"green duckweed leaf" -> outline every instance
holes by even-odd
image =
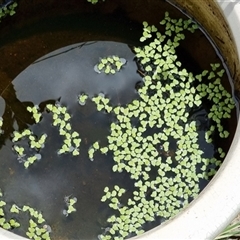
[[[99,143],[97,142],[96,141],[93,145],[94,150],[95,149],[99,149]]]
[[[77,201],[77,199],[76,198],[72,198],[69,200],[69,204],[72,205],[76,203]]]
[[[78,156],[80,153],[78,149],[74,149],[72,153],[73,156]]]
[[[7,205],[5,204],[7,203],[2,200],[0,200],[0,207]]]
[[[9,223],[5,222],[2,226],[3,228],[7,230],[11,229],[11,225]]]
[[[68,208],[67,213],[69,214],[76,211],[76,210],[71,204]]]
[[[13,204],[10,210],[11,213],[17,213],[18,214],[19,213],[19,209],[16,204]]]
[[[24,167],[27,169],[29,167],[30,163],[31,162],[25,161],[24,163]]]
[[[108,148],[106,147],[102,147],[104,148],[100,148],[100,151],[104,154],[106,154],[108,152]]]
[[[5,215],[5,214],[2,208],[0,208],[0,215],[1,217]],[[0,223],[0,225],[1,225],[1,224]]]
[[[46,239],[50,239],[49,234],[48,232],[44,232],[46,233],[42,234],[41,238],[42,236],[42,239],[48,240]]]

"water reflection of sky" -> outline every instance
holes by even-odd
[[[48,54],[36,61],[15,78],[13,82],[17,97],[21,101],[32,101],[35,105],[48,99],[67,99],[67,101],[76,101],[75,97],[81,92],[85,92],[92,95],[103,92],[110,96],[113,100],[117,93],[124,96],[126,89],[132,86],[134,90],[135,83],[141,80],[141,78],[137,73],[137,67],[135,62],[133,61],[134,55],[127,44],[112,42],[91,42],[71,45],[57,50]],[[98,63],[100,57],[112,56],[113,55],[117,55],[126,59],[127,63],[120,72],[118,72],[114,75],[106,75],[103,73],[99,74],[94,71],[94,65]],[[134,96],[134,91],[131,92]]]
[[[0,185],[9,202],[16,202],[20,206],[27,204],[42,211],[48,223],[56,230],[53,235],[57,240],[60,236],[65,239],[93,239],[102,232],[100,226],[104,225],[108,216],[112,214],[109,209],[99,205],[104,187],[116,184],[128,189],[130,180],[127,173],[117,174],[112,172],[112,155],[97,154],[95,159],[92,163],[88,158],[87,150],[92,143],[98,140],[103,144],[109,131],[111,116],[104,113],[96,111],[94,104],[87,104],[81,107],[77,102],[77,95],[83,91],[92,96],[104,91],[113,102],[123,104],[129,102],[138,96],[135,89],[136,83],[142,80],[137,71],[137,66],[134,60],[134,55],[127,44],[112,42],[88,42],[71,45],[57,50],[46,55],[34,62],[15,78],[11,85],[7,86],[5,91],[7,97],[13,96],[9,99],[0,99],[0,113],[4,114],[6,136],[4,136],[0,153],[0,166],[1,172]],[[83,141],[81,145],[81,155],[76,157],[66,154],[58,157],[57,152],[63,140],[59,135],[57,129],[51,126],[52,118],[49,113],[43,112],[43,118],[38,125],[31,122],[31,117],[25,108],[34,104],[45,106],[47,100],[56,100],[61,98],[61,104],[67,106],[72,117],[71,124],[74,130],[79,132]],[[19,128],[22,122],[24,128],[28,127],[38,136],[45,132],[49,135],[44,148],[40,152],[42,159],[27,170],[17,160],[17,156],[12,150],[11,133]],[[112,55],[117,55],[127,60],[127,64],[121,70],[114,75],[99,74],[94,71],[94,67],[98,62],[100,57],[106,57]],[[62,213],[64,206],[63,197],[72,194],[78,198],[76,205],[77,213],[69,218],[64,217]],[[16,143],[28,147],[28,139]]]

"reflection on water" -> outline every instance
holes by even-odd
[[[0,152],[0,164],[1,174],[0,185],[6,196],[8,201],[17,203],[21,205],[28,204],[42,211],[46,219],[53,229],[53,236],[58,240],[60,235],[63,239],[84,239],[94,238],[101,232],[107,218],[111,212],[103,208],[100,201],[105,185],[112,186],[116,184],[128,189],[133,187],[130,179],[125,173],[117,174],[111,171],[113,163],[111,155],[96,154],[95,160],[91,162],[88,158],[87,152],[92,143],[99,140],[103,145],[109,132],[109,127],[113,117],[97,111],[95,105],[89,101],[85,106],[80,106],[77,102],[77,95],[83,92],[88,93],[90,97],[102,92],[109,97],[114,105],[128,103],[138,96],[135,90],[135,84],[142,80],[138,73],[136,64],[133,60],[134,56],[128,45],[114,42],[103,42],[99,41],[72,45],[55,51],[37,60],[16,77],[13,82],[4,91],[9,93],[12,98],[3,94],[6,98],[7,102],[3,117],[9,129]],[[44,110],[48,103],[53,103],[57,101],[66,106],[72,117],[71,122],[72,128],[81,134],[82,142],[79,156],[73,157],[69,154],[58,156],[57,152],[63,141],[56,128],[52,127],[52,116]],[[38,136],[44,133],[49,134],[44,149],[41,150],[42,159],[27,170],[24,169],[23,165],[18,163],[16,155],[12,150],[12,144],[9,134],[15,130],[22,129],[28,127]],[[114,75],[99,74],[94,71],[94,67],[101,57],[105,57],[115,55],[125,58],[127,62],[121,70]],[[73,194],[79,199],[76,204],[77,212],[66,218],[62,213],[64,206],[64,196]],[[27,106],[39,105],[43,118],[39,124],[35,124],[26,110]],[[12,119],[6,121],[7,116]],[[27,145],[27,140],[23,144]]]

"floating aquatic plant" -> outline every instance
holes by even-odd
[[[116,56],[112,55],[114,56],[109,56],[100,60],[99,64],[98,64],[94,66],[94,70],[98,73],[100,73],[104,72],[106,74],[115,74],[115,73],[120,71],[123,66],[124,65],[125,65],[127,61],[123,58],[118,58],[120,57]]]
[[[72,127],[70,122],[71,118],[71,115],[67,112],[67,108],[65,106],[61,106],[61,104],[57,102],[55,105],[51,104],[46,105],[47,110],[53,114],[53,126],[57,126],[59,130],[59,134],[64,137],[63,144],[59,150],[58,151],[59,155],[68,153],[72,153],[73,156],[78,156],[80,153],[79,147],[80,147],[81,140],[78,132],[72,130]],[[86,101],[86,96],[82,94],[82,95],[79,96],[79,102],[80,100]]]
[[[104,202],[108,200],[111,200],[113,202],[119,202],[117,201],[113,198],[120,197],[127,191],[125,189],[121,188],[117,185],[115,185],[112,192],[110,191],[109,187],[105,187],[104,190],[105,195],[102,197],[101,201]]]
[[[28,229],[26,232],[26,236],[32,239],[46,240],[50,240],[50,236],[51,228],[49,225],[47,225],[42,213],[34,209],[29,206],[25,205],[21,208],[15,204],[13,204],[10,208],[10,210],[6,208],[4,212],[2,207],[3,207],[7,205],[7,204],[3,199],[2,201],[3,195],[0,189],[0,226],[5,229],[8,230],[21,227],[21,223],[17,220],[19,215],[22,215],[26,213],[30,214],[28,215],[24,215],[28,217],[30,216]],[[5,217],[5,211],[9,211],[6,215],[10,216],[9,222]]]
[[[13,145],[13,150],[16,152],[17,156],[17,160],[21,163],[23,163],[26,169],[36,161],[41,159],[41,154],[39,153],[40,149],[44,148],[44,144],[45,144],[47,138],[47,134],[42,134],[37,141],[37,138],[30,129],[26,129],[21,132],[15,131],[14,130],[13,135],[12,142],[19,142],[19,141],[27,138],[29,142],[29,146],[31,150],[30,152],[25,148],[20,145]]]
[[[86,0],[89,2],[93,4],[99,3],[97,2],[100,0]],[[106,0],[101,0],[104,2]]]
[[[30,156],[24,160],[24,166],[26,169],[36,161],[41,159],[41,154],[37,153],[35,154],[31,156]]]
[[[52,239],[50,237],[51,227],[48,225],[47,225],[45,220],[42,214],[38,211],[26,205],[24,205],[22,209],[23,212],[28,212],[31,217],[29,220],[29,225],[28,230],[26,233],[27,237],[28,237],[31,239],[37,239],[41,240],[42,239],[48,240]]]
[[[110,100],[102,93],[100,93],[100,94],[92,98],[91,100],[96,104],[98,112],[99,111],[104,110],[108,113],[110,113],[112,111],[113,107],[109,105]]]
[[[6,204],[7,203],[3,200],[2,199],[2,195],[3,197],[1,190],[0,191],[0,226],[5,229],[7,230],[11,228],[11,226],[7,220],[6,220],[5,216],[5,212],[4,207]]]
[[[13,16],[16,12],[15,10],[18,4],[16,3],[18,2],[13,2],[9,3],[11,4],[7,3],[4,5],[0,7],[0,21],[1,23],[1,19],[2,19],[7,16],[10,15],[8,16]]]
[[[213,140],[212,136],[218,134],[223,138],[227,138],[229,134],[221,124],[223,118],[230,118],[231,112],[235,105],[231,95],[225,89],[220,82],[225,70],[218,64],[210,64],[211,71],[205,70],[196,76],[183,67],[176,54],[176,49],[185,38],[184,31],[194,32],[198,27],[192,20],[171,19],[167,12],[164,19],[160,24],[165,26],[165,34],[160,33],[155,26],[150,26],[147,22],[143,22],[143,35],[139,41],[143,42],[148,39],[148,45],[134,48],[141,71],[144,83],[142,87],[138,89],[139,97],[127,105],[114,107],[109,105],[110,101],[106,100],[106,96],[97,96],[91,99],[96,103],[98,111],[104,111],[107,105],[111,107],[111,112],[115,114],[116,120],[110,127],[111,134],[107,138],[109,143],[105,150],[113,152],[114,165],[112,171],[117,172],[127,171],[134,182],[135,189],[133,193],[133,197],[128,199],[128,203],[123,206],[117,196],[117,190],[109,191],[108,186],[104,190],[104,194],[101,200],[108,203],[110,208],[115,210],[116,214],[108,219],[109,225],[99,239],[110,239],[114,238],[123,239],[134,234],[140,234],[144,231],[142,227],[144,223],[153,221],[158,217],[168,219],[174,216],[194,198],[199,194],[199,179],[207,180],[213,176],[224,158],[225,154],[222,148],[218,148],[216,157],[209,159],[203,157],[203,152],[199,147],[198,122],[190,118],[190,110],[199,108],[204,100],[210,101],[211,107],[208,116],[212,121],[205,134],[206,142],[210,144]],[[173,150],[170,144],[173,140],[177,147]],[[157,176],[153,177],[150,173],[157,170]],[[139,121],[133,125],[131,119]],[[154,134],[150,134],[150,129],[154,129]]]
[[[15,204],[13,204],[10,210],[11,213],[15,213],[19,214],[20,210],[21,212],[21,208],[20,208]]]
[[[167,12],[164,19],[161,23],[165,28],[165,34],[160,33],[156,26],[151,26],[147,22],[143,22],[143,35],[140,39],[141,42],[149,42],[142,47],[134,48],[139,69],[143,78],[143,86],[138,89],[139,97],[128,104],[123,106],[112,106],[109,98],[101,93],[91,99],[96,105],[97,110],[113,114],[115,118],[110,127],[110,134],[107,138],[108,146],[100,146],[98,141],[92,144],[88,151],[89,157],[93,161],[95,150],[105,154],[112,152],[114,163],[112,168],[113,172],[128,172],[134,183],[134,191],[127,201],[120,201],[126,190],[115,185],[112,190],[105,188],[101,200],[117,213],[108,219],[109,225],[99,239],[121,239],[140,234],[144,232],[143,227],[145,223],[154,221],[158,217],[168,219],[174,216],[194,198],[200,192],[199,179],[209,180],[216,172],[225,156],[225,152],[220,148],[216,149],[214,158],[204,158],[199,145],[198,123],[190,115],[190,110],[199,108],[204,100],[208,99],[210,107],[208,118],[212,120],[209,129],[205,129],[206,143],[211,143],[216,134],[223,138],[227,138],[229,134],[222,125],[222,120],[230,117],[235,104],[231,96],[224,88],[221,83],[221,78],[225,72],[221,65],[214,63],[210,65],[211,70],[206,70],[196,75],[183,68],[176,54],[176,49],[185,38],[184,31],[194,32],[198,26],[190,20],[171,19]],[[58,128],[59,135],[63,136],[63,143],[57,154],[71,153],[74,157],[80,154],[79,149],[81,141],[78,133],[71,128],[71,116],[68,112],[66,107],[58,103],[46,105],[47,111],[53,114],[53,126]],[[22,132],[14,131],[12,142],[17,142],[25,138],[29,139],[30,148],[37,153],[27,156],[25,149],[17,144],[12,147],[26,168],[41,158],[40,150],[44,147],[47,135],[43,134],[39,138],[27,129]],[[13,204],[9,212],[16,214],[27,211],[31,217],[27,236],[32,239],[49,239],[49,227],[42,225],[45,221],[41,213],[27,206],[20,208]],[[126,62],[115,56],[103,58],[94,70],[100,73],[113,74],[120,70]],[[0,200],[0,225],[8,229],[18,224],[13,217],[10,221],[5,221],[3,207],[7,204]],[[77,209],[73,206],[77,201],[76,197],[69,196],[64,198],[67,207],[62,212],[66,217]],[[37,124],[40,120],[41,115],[37,106],[27,108],[32,113]],[[79,105],[84,105],[88,97],[84,92],[78,96]],[[156,177],[151,173],[156,172]],[[175,147],[171,146],[173,141]]]
[[[40,110],[38,105],[36,105],[32,107],[28,106],[27,109],[28,112],[32,113],[34,119],[36,123],[39,123],[40,121],[40,119],[42,115],[39,110]]]
[[[99,150],[103,153],[107,153],[107,149],[106,147],[100,148],[99,142],[98,141],[94,143],[93,144],[89,149],[88,152],[89,159],[92,161],[94,160],[94,153]]]
[[[47,104],[46,109],[53,114],[53,126],[57,126],[59,129],[59,134],[64,137],[62,148],[58,150],[58,154],[68,153],[72,153],[73,156],[78,156],[80,153],[79,149],[81,141],[79,135],[76,131],[72,131],[72,127],[70,123],[71,115],[67,112],[67,108],[65,106],[61,106],[58,102],[55,105],[51,104]],[[44,148],[47,137],[46,133],[42,134],[39,138],[33,134],[33,133],[30,129],[26,129],[21,132],[15,131],[14,130],[13,135],[12,142],[17,142],[22,140],[28,137],[29,143],[30,151],[19,145],[14,145],[13,148],[17,154],[17,158],[20,163],[23,163],[26,169],[36,161],[41,159],[40,149]],[[37,124],[40,120],[41,115],[39,112],[39,108],[36,104],[34,107],[27,106],[27,111],[32,112]]]
[[[84,93],[82,93],[82,94],[78,96],[78,100],[80,105],[85,105],[86,103],[86,101],[88,97],[89,96]]]
[[[67,209],[65,209],[64,208],[63,213],[66,217],[70,214],[74,212],[76,212],[76,208],[73,206],[76,204],[77,200],[77,198],[72,196],[71,194],[70,196],[68,196],[64,197],[64,202],[66,203]]]

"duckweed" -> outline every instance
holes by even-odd
[[[27,139],[29,142],[29,146],[31,150],[27,149],[20,145],[13,145],[13,149],[17,155],[17,159],[20,163],[24,163],[23,164],[26,169],[36,161],[41,159],[41,154],[39,153],[42,148],[44,148],[47,137],[47,134],[42,134],[39,138],[38,140],[31,130],[27,129],[26,129],[21,132],[15,131],[14,130],[12,141],[14,142],[18,142],[22,140]]]
[[[61,106],[61,104],[57,102],[55,105],[49,103],[46,107],[47,110],[53,114],[53,125],[54,127],[58,127],[59,131],[59,135],[63,136],[64,137],[63,141],[63,145],[61,147],[58,151],[58,155],[70,153],[74,156],[78,156],[80,154],[80,150],[79,150],[81,142],[81,139],[78,132],[72,130],[72,127],[70,122],[71,118],[71,115],[67,112],[67,108],[65,106]],[[84,105],[88,95],[82,94],[78,97],[79,104]]]
[[[78,97],[78,103],[82,106],[86,104],[88,99],[95,103],[97,111],[103,111],[114,116],[114,120],[111,124],[106,146],[101,146],[99,141],[93,142],[88,151],[89,160],[93,161],[95,152],[98,151],[103,154],[112,153],[114,162],[112,172],[127,172],[134,183],[134,190],[126,202],[124,198],[127,190],[115,184],[112,189],[105,187],[101,202],[107,205],[117,213],[109,217],[107,221],[109,225],[98,239],[122,239],[141,234],[145,223],[154,221],[159,217],[166,220],[174,216],[200,193],[199,180],[204,179],[208,180],[214,175],[221,164],[226,154],[222,148],[216,149],[215,156],[210,159],[204,157],[199,145],[198,122],[190,117],[190,110],[199,108],[206,99],[210,104],[208,116],[212,124],[204,130],[206,144],[211,144],[217,134],[221,138],[228,138],[229,132],[223,128],[223,120],[231,117],[231,112],[235,105],[233,98],[223,87],[221,80],[225,73],[223,67],[218,63],[212,63],[209,70],[205,70],[195,75],[183,67],[176,54],[176,49],[185,38],[184,31],[195,32],[199,27],[191,20],[171,19],[167,12],[164,19],[159,23],[165,27],[165,34],[160,33],[156,26],[143,22],[143,33],[140,40],[145,46],[134,48],[137,63],[141,72],[143,84],[137,91],[139,97],[128,104],[120,106],[113,106],[109,98],[102,93],[90,98],[86,93],[81,93]],[[72,129],[71,116],[66,107],[57,102],[53,104],[46,104],[46,111],[52,114],[52,126],[58,128],[59,135],[63,137],[63,144],[57,152],[59,155],[71,153],[74,157],[80,155],[81,139],[79,133]],[[41,159],[41,151],[44,147],[47,140],[47,134],[36,136],[30,129],[26,129],[21,132],[15,130],[12,137],[13,148],[19,162],[23,164],[26,169],[37,161]],[[29,206],[19,207],[14,203],[9,210],[11,214],[16,214],[28,213],[30,217],[29,222],[29,227],[25,235],[31,239],[50,239],[50,226],[46,225],[42,214]],[[117,56],[110,56],[101,59],[94,69],[97,73],[114,74],[122,69],[125,64],[126,60]],[[19,228],[20,224],[14,217],[8,220],[5,219],[5,203],[0,190],[0,226],[6,229]],[[76,211],[75,205],[78,198],[71,196],[64,197],[66,207],[63,211],[63,215],[67,216]],[[36,123],[40,123],[42,116],[39,107],[35,106],[26,108],[33,116]],[[20,143],[26,139],[29,143],[29,149],[25,149]],[[0,128],[4,121],[0,118]],[[171,146],[173,141],[175,146]],[[153,176],[154,171],[157,175]],[[98,1],[89,1],[95,3]]]
[[[32,115],[36,123],[39,123],[40,121],[41,116],[42,116],[39,110],[40,110],[38,105],[36,105],[32,107],[28,106],[27,109],[28,112],[32,113]]]
[[[81,105],[85,105],[86,103],[86,101],[88,97],[86,94],[82,93],[82,94],[78,96],[79,104]]]
[[[156,217],[168,219],[175,215],[188,204],[191,199],[196,197],[200,191],[199,184],[200,179],[208,179],[213,176],[224,158],[225,154],[221,148],[218,149],[218,158],[207,159],[203,157],[203,152],[200,148],[197,121],[189,119],[191,109],[197,109],[205,98],[212,103],[208,116],[212,121],[212,125],[205,132],[206,142],[210,144],[213,140],[212,136],[217,134],[222,138],[227,138],[229,134],[221,123],[224,118],[230,118],[230,114],[235,105],[231,95],[222,86],[220,77],[225,73],[220,64],[211,64],[211,71],[205,70],[196,76],[183,67],[176,54],[176,49],[185,37],[183,31],[194,32],[198,27],[192,20],[170,19],[168,12],[160,23],[165,26],[165,34],[161,34],[156,27],[143,22],[143,34],[139,41],[144,42],[148,40],[146,46],[134,48],[143,77],[144,85],[138,89],[139,98],[124,106],[112,107],[104,95],[91,98],[99,111],[103,111],[108,106],[112,108],[111,112],[115,114],[116,121],[111,124],[110,128],[111,134],[107,137],[108,143],[107,150],[112,152],[115,164],[112,169],[115,173],[126,171],[135,182],[135,189],[132,196],[126,205],[121,204],[121,200],[116,189],[111,191],[106,186],[101,201],[107,203],[109,207],[115,210],[116,214],[108,219],[109,225],[104,234],[100,235],[100,239],[111,239],[115,238],[122,239],[144,232],[143,225],[147,222],[155,221]],[[173,150],[169,143],[174,140],[177,148]],[[138,119],[138,123],[132,124],[132,118]],[[153,177],[151,171],[157,171],[158,175]],[[154,134],[149,135],[150,129],[154,129]],[[196,167],[201,166],[200,172]]]
[[[29,215],[29,224],[28,228],[26,232],[26,237],[28,237],[31,239],[40,239],[50,240],[50,226],[46,225],[46,222],[42,214],[36,210],[26,205],[25,204],[22,208],[14,204],[8,208],[4,208],[3,210],[3,207],[10,205],[4,201],[3,198],[4,197],[2,192],[0,189],[0,226],[5,229],[8,230],[12,230],[12,229],[21,227],[21,223],[16,219],[22,219],[22,215],[24,214],[28,217]],[[27,216],[26,213],[27,213],[29,214]],[[9,221],[6,219],[9,218]],[[5,216],[7,215],[8,217]]]
[[[66,203],[67,209],[64,209],[63,211],[63,215],[67,216],[66,217],[70,214],[74,212],[76,212],[76,207],[75,209],[74,205],[77,201],[77,198],[76,197],[72,197],[71,195],[69,196],[64,197],[64,202]]]
[[[100,60],[99,64],[95,65],[94,68],[95,72],[100,73],[110,74],[114,74],[122,69],[123,65],[125,65],[127,61],[123,58],[118,58],[120,57],[116,56],[112,55],[114,56],[109,56]]]
[[[98,2],[98,0],[86,0],[89,2],[93,4],[99,3]],[[104,1],[106,0],[102,0]]]
[[[18,2],[12,2],[9,4],[4,4],[6,5],[2,7],[1,5],[0,12],[0,21],[1,23],[1,19],[9,15],[9,16],[13,16],[16,12],[15,10],[18,4],[16,3]]]

